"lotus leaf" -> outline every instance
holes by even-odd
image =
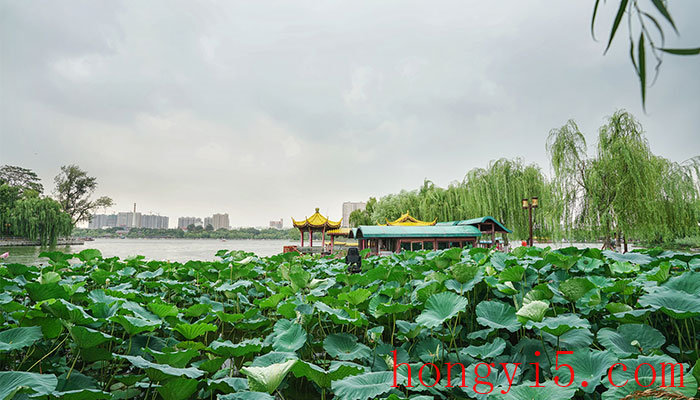
[[[325,338],[323,342],[323,347],[330,356],[343,361],[348,361],[366,358],[370,356],[370,349],[365,345],[357,342],[357,338],[353,335],[345,333],[339,334],[332,334]]]
[[[215,325],[207,323],[197,323],[193,324],[181,323],[175,326],[172,330],[179,332],[184,338],[188,340],[192,340],[209,332],[213,332],[217,330],[217,328]]]
[[[57,387],[58,381],[55,375],[15,371],[0,371],[0,400],[11,400],[16,393],[33,393],[41,395],[49,394]]]
[[[274,364],[264,367],[246,367],[242,368],[242,373],[248,377],[250,390],[272,393],[276,390],[291,369],[297,362],[297,360],[289,360],[279,364]]]
[[[0,352],[8,352],[14,350],[18,350],[32,345],[42,338],[41,327],[33,326],[35,327],[21,327],[9,329],[0,332]]]
[[[170,377],[178,377],[182,376],[193,379],[201,377],[205,372],[193,367],[187,368],[177,368],[164,364],[154,363],[146,360],[139,356],[133,356],[113,354],[114,357],[125,359],[131,363],[134,367],[145,370],[147,374],[152,381],[162,381],[167,379]]]
[[[359,375],[350,376],[343,379],[332,382],[332,390],[339,400],[364,400],[376,398],[390,391],[392,387],[394,377],[392,372],[383,372],[370,372]]]
[[[538,300],[534,300],[526,304],[516,312],[516,316],[521,323],[524,323],[528,321],[541,322],[545,316],[549,308],[549,303],[544,301]]]
[[[456,316],[459,312],[464,311],[468,303],[467,299],[451,292],[441,292],[430,297],[426,303],[425,310],[416,318],[416,322],[428,328],[434,328],[439,326],[444,322]]]
[[[284,352],[294,352],[303,347],[307,339],[307,335],[302,326],[289,320],[279,320],[274,327],[274,331],[275,337],[272,345],[275,351]]]
[[[590,329],[590,323],[574,314],[562,314],[555,317],[546,317],[540,322],[531,322],[532,325],[543,331],[551,334],[555,336],[560,336],[569,331],[580,328],[586,329]]]
[[[515,308],[500,301],[486,301],[479,303],[476,307],[476,319],[481,325],[496,329],[506,329],[511,332],[517,331],[521,326],[517,319],[515,312]]]
[[[606,349],[624,357],[636,354],[648,354],[656,349],[660,349],[665,343],[665,338],[661,332],[650,326],[641,324],[625,324],[620,326],[616,331],[609,328],[600,329],[597,333],[597,339]]]
[[[247,339],[235,344],[228,340],[223,342],[219,341],[215,341],[210,344],[210,346],[214,354],[227,357],[237,357],[259,352],[262,348],[262,342],[257,338],[255,339]]]

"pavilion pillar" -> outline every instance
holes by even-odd
[[[333,252],[334,248],[334,240],[335,236],[331,236],[330,251]]]
[[[325,250],[326,243],[325,240],[325,225],[322,231],[322,249]]]
[[[301,228],[300,230],[301,236],[301,247],[304,247],[304,232]]]
[[[313,247],[313,232],[310,227],[309,230],[309,237],[310,247]]]

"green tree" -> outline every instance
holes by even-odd
[[[569,232],[573,229],[589,233],[593,238],[604,237],[604,247],[611,247],[611,239],[615,236],[626,242],[629,235],[643,239],[660,239],[664,236],[674,237],[696,230],[700,212],[698,207],[697,160],[684,164],[673,163],[652,153],[638,121],[623,109],[614,113],[599,130],[597,151],[594,157],[588,157],[585,138],[573,121],[551,131],[547,143],[554,174],[553,189],[558,199],[556,208],[560,224]]]
[[[5,183],[12,187],[19,188],[20,193],[29,190],[35,191],[39,194],[43,193],[43,186],[40,182],[40,180],[36,173],[29,169],[16,166],[5,165],[0,168],[0,184]]]
[[[73,225],[70,217],[67,213],[63,212],[59,203],[52,199],[33,195],[27,196],[17,201],[7,218],[2,222],[9,223],[12,235],[39,241],[41,245],[51,245],[55,244],[58,237],[66,236],[70,235]]]
[[[214,231],[214,229],[212,225],[211,224],[207,224],[206,228],[204,229],[208,232],[210,232]]]
[[[17,201],[21,199],[21,192],[19,188],[4,183],[0,185],[0,235],[12,235],[12,225],[10,219],[13,210]]]
[[[97,209],[101,207],[110,207],[114,204],[111,198],[104,196],[94,200],[90,199],[97,187],[97,179],[90,176],[76,165],[67,165],[61,167],[61,172],[56,176],[54,181],[56,186],[54,194],[61,205],[64,211],[70,215],[73,224],[83,221],[89,221],[92,213]]]
[[[349,217],[349,224],[354,227],[357,227],[361,225],[373,225],[375,222],[372,221],[371,216],[374,211],[374,208],[377,202],[376,198],[370,197],[366,204],[365,208],[361,210],[356,210],[352,212]]]
[[[539,196],[542,206],[535,215],[538,236],[549,235],[554,227],[548,207],[551,201],[550,186],[537,164],[526,165],[522,160],[499,159],[491,162],[487,168],[477,168],[468,172],[462,181],[453,183],[446,189],[438,187],[427,178],[419,189],[412,191],[403,191],[383,197],[373,205],[369,218],[370,224],[395,219],[408,210],[417,219],[443,221],[460,220],[484,216],[493,216],[514,231],[514,237],[527,237],[529,229],[527,214],[521,209],[521,200],[526,197]]]

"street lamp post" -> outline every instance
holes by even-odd
[[[522,208],[528,210],[529,214],[529,233],[528,246],[533,247],[533,221],[532,217],[533,209],[538,207],[538,197],[532,197],[530,201],[526,198],[522,199]]]

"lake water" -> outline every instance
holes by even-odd
[[[298,241],[278,240],[233,240],[223,241],[216,239],[124,239],[96,238],[95,240],[78,246],[56,246],[55,250],[70,253],[76,253],[89,248],[99,249],[104,257],[118,256],[122,259],[136,255],[143,255],[149,260],[165,260],[183,262],[190,260],[217,260],[216,253],[220,249],[233,250],[245,250],[260,256],[271,256],[282,252],[283,246],[298,244]],[[1,262],[31,264],[46,262],[48,259],[39,259],[39,253],[50,249],[30,246],[12,247],[0,247],[0,253],[9,252],[11,256]],[[592,243],[561,243],[535,244],[539,247],[549,246],[556,248],[575,246],[580,248],[587,247],[593,247],[600,248],[600,244]],[[518,247],[517,243],[512,243],[513,247]],[[636,247],[630,246],[630,250]]]
[[[271,256],[282,252],[284,246],[299,243],[286,240],[233,240],[223,241],[216,239],[123,239],[97,238],[93,241],[87,242],[83,245],[71,246],[57,246],[52,250],[56,250],[68,253],[76,253],[89,248],[99,249],[104,257],[110,257],[117,256],[123,259],[135,255],[143,255],[149,260],[165,260],[183,262],[190,260],[214,260],[219,259],[215,255],[218,250],[245,250],[260,256]],[[14,263],[33,264],[39,262],[44,262],[48,259],[38,259],[39,253],[50,249],[30,246],[6,247],[0,246],[0,253],[9,252],[11,256],[1,262]]]

